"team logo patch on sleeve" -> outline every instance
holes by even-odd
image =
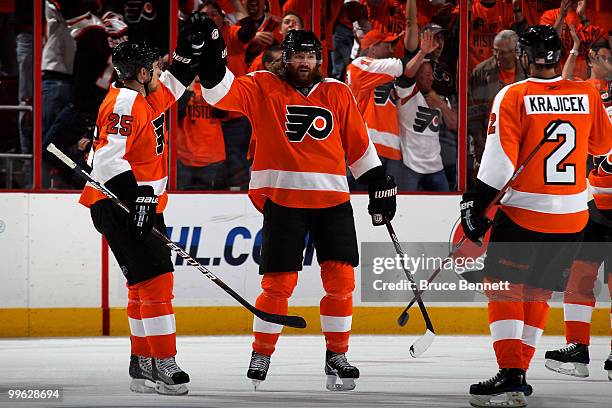
[[[317,140],[323,140],[329,136],[333,128],[333,116],[331,112],[325,108],[310,106],[286,105],[286,135],[291,142],[301,142],[307,134]]]

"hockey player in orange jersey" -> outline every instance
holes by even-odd
[[[565,80],[556,75],[561,52],[561,41],[556,31],[551,26],[532,26],[520,37],[518,50],[521,62],[529,68],[529,79],[504,87],[494,99],[483,158],[474,190],[466,192],[461,203],[461,220],[466,236],[473,241],[479,241],[491,225],[482,212],[538,145],[543,143],[531,160],[506,191],[494,220],[484,271],[486,282],[510,281],[509,291],[487,291],[490,329],[494,348],[500,370],[493,378],[470,386],[471,404],[477,407],[503,406],[520,407],[527,405],[525,395],[532,393],[525,376],[546,322],[548,309],[547,302],[553,291],[564,291],[567,276],[588,219],[586,173],[587,154],[604,155],[612,149],[612,125],[596,90],[589,84]],[[499,395],[506,398],[502,401],[494,400]]]
[[[346,360],[352,319],[352,294],[355,284],[353,267],[358,266],[358,248],[346,174],[346,162],[357,180],[368,185],[370,197],[369,212],[375,225],[381,225],[394,217],[396,188],[393,178],[385,174],[350,90],[343,82],[321,77],[321,43],[311,31],[291,30],[283,41],[283,62],[275,72],[259,71],[237,78],[226,68],[223,38],[214,39],[203,53],[200,75],[204,98],[212,105],[222,109],[240,111],[249,118],[257,137],[249,191],[249,195],[255,206],[263,212],[263,236],[260,267],[262,292],[256,300],[256,306],[264,311],[284,314],[298,279],[298,271],[302,269],[304,244],[307,233],[313,238],[325,293],[320,303],[320,318],[326,345],[325,368],[328,390],[349,390],[354,388],[360,371]],[[282,326],[265,322],[255,316],[253,324],[254,337],[252,357],[247,374],[256,387],[265,379]]]
[[[589,202],[589,221],[585,230],[583,243],[572,267],[567,287],[564,294],[564,313],[566,346],[557,350],[547,351],[545,355],[545,366],[549,369],[567,375],[579,377],[589,377],[588,365],[590,361],[589,350],[592,311],[595,306],[595,297],[594,290],[600,266],[605,265],[604,272],[608,274],[608,290],[612,297],[612,260],[610,256],[612,244],[612,156],[595,158],[595,167],[589,175],[589,183],[594,200]],[[612,342],[611,349],[603,368],[608,372],[608,377],[612,382]],[[607,108],[612,122],[612,106]],[[610,319],[612,335],[612,308]]]
[[[131,355],[129,373],[132,378],[130,389],[135,392],[179,395],[188,393],[189,376],[176,363],[176,326],[172,303],[173,293],[173,267],[168,246],[149,233],[154,225],[159,231],[166,231],[162,213],[167,203],[166,187],[168,172],[168,136],[165,130],[165,111],[176,102],[196,76],[203,36],[215,24],[202,15],[194,13],[180,31],[173,61],[167,71],[161,72],[159,51],[144,42],[127,41],[120,44],[112,51],[112,62],[119,79],[110,89],[99,110],[96,126],[97,132],[89,158],[93,177],[100,181],[130,208],[129,215],[91,185],[86,185],[79,201],[89,208],[95,228],[104,235],[127,280],[128,294],[127,310],[131,336]]]

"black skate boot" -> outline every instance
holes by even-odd
[[[152,359],[149,357],[144,357],[133,355],[130,356],[129,374],[131,378],[130,390],[139,393],[155,393],[155,382],[152,376]]]
[[[247,373],[247,378],[251,379],[254,387],[255,392],[257,390],[261,382],[265,381],[269,367],[270,363],[270,356],[265,355],[252,351],[250,363]]]
[[[524,370],[515,368],[502,368],[495,376],[488,380],[477,383],[470,386],[470,392],[471,396],[470,403],[473,407],[526,407],[525,391],[532,391],[526,382]],[[505,394],[506,400],[494,401],[491,399],[500,395]]]
[[[348,362],[344,353],[339,354],[326,349],[326,354],[325,373],[327,376],[326,388],[331,391],[344,391],[353,390],[356,386],[355,380],[359,378],[359,370]]]
[[[611,382],[612,380],[612,350],[604,364],[604,368],[608,373],[608,377]]]
[[[186,384],[190,381],[189,375],[186,373],[176,364],[175,357],[171,357],[164,359],[153,358],[153,377],[156,382],[155,390],[160,394],[169,395],[183,395],[188,393],[188,388]]]
[[[590,363],[588,346],[584,344],[569,343],[566,347],[556,350],[547,351],[545,354],[545,365],[548,369],[562,374],[584,378],[589,376],[588,364]]]

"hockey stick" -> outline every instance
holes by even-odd
[[[408,279],[413,284],[413,292],[414,294],[426,325],[426,330],[425,334],[413,343],[410,348],[410,354],[415,358],[421,355],[430,347],[433,342],[435,337],[435,333],[432,322],[417,290],[415,281],[411,273],[403,265],[402,267]],[[404,257],[404,253],[398,241],[398,239],[392,226],[390,220],[385,220],[385,224],[386,226],[397,254],[403,259]]]
[[[306,328],[306,322],[301,316],[291,316],[274,314],[265,312],[253,306],[227,285],[209,270],[194,259],[184,250],[173,242],[164,234],[154,227],[151,232],[154,236],[163,241],[165,245],[182,257],[188,264],[194,267],[213,282],[236,300],[253,314],[263,320],[268,322],[296,328]],[[70,168],[104,194],[123,210],[129,213],[128,207],[122,202],[109,190],[101,183],[95,179],[86,171],[57,148],[54,144],[49,144],[47,150],[54,155]]]
[[[503,197],[507,190],[520,174],[531,160],[545,143],[548,139],[549,132],[547,127],[545,135],[511,177],[491,201],[483,212],[483,214],[487,214],[494,205]],[[444,267],[452,258],[452,256],[462,247],[467,238],[464,234],[454,247],[453,247],[438,269],[436,269],[428,279],[427,282],[430,283],[434,280]],[[409,318],[408,310],[411,308],[416,301],[420,301],[423,291],[416,291],[414,296],[398,318],[397,322],[399,326],[405,326]],[[553,130],[557,127],[553,127]]]

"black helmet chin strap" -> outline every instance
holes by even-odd
[[[136,81],[142,85],[143,85],[145,92],[145,96],[148,96],[149,94],[149,83],[152,81],[153,73],[154,72],[152,66],[150,70],[149,68],[149,76],[150,76],[149,80],[145,82],[141,82],[138,78],[138,76],[137,75]]]

